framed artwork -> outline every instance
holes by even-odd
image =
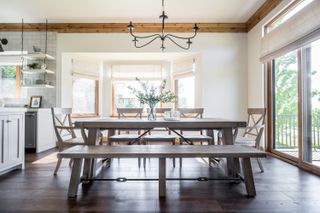
[[[39,108],[41,107],[42,97],[43,96],[31,96],[30,100],[30,104],[29,107],[32,108]]]

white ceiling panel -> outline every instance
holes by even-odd
[[[0,0],[1,9],[0,16],[0,22],[20,22],[23,17],[26,22],[43,22],[47,18],[51,23],[56,22],[68,22],[72,23],[83,22],[103,22],[107,23],[118,22],[127,22],[131,20],[135,22],[159,22],[158,16],[161,14],[161,0]],[[246,22],[249,17],[266,1],[264,0],[165,0],[165,9],[169,17],[168,22]]]

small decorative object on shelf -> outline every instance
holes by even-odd
[[[33,51],[37,53],[40,52],[41,52],[41,48],[36,46],[33,46]]]
[[[31,96],[30,101],[29,107],[32,108],[39,108],[41,107],[42,97],[43,96]]]
[[[169,90],[166,90],[165,92],[166,80],[164,79],[161,84],[160,87],[156,87],[152,85],[145,81],[142,81],[138,78],[135,79],[139,82],[140,88],[127,87],[133,92],[139,100],[142,105],[147,104],[149,108],[148,111],[148,120],[156,120],[156,115],[155,108],[157,104],[161,102],[164,103],[174,102],[176,99],[176,95]]]
[[[32,62],[34,63],[27,64],[27,67],[30,69],[40,69],[41,67],[42,66],[38,63],[36,62]]]

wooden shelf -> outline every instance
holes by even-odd
[[[23,56],[24,58],[32,60],[33,59],[43,59],[54,60],[56,59],[52,56],[51,55],[39,52],[40,53],[34,53],[24,54]]]
[[[22,88],[54,88],[54,86],[53,85],[43,84],[36,84],[34,85],[21,85]]]
[[[21,70],[22,73],[29,74],[45,74],[43,73],[51,74],[55,74],[55,72],[51,70],[45,69],[28,69],[26,70]]]

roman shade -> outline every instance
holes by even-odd
[[[120,64],[116,65],[112,65],[111,67],[112,71],[112,78],[122,80],[120,79],[127,80],[133,79],[137,78],[147,80],[158,79],[162,79],[163,75],[162,66],[161,64]]]
[[[75,77],[81,77],[85,76],[87,78],[99,79],[100,68],[100,64],[99,62],[91,61],[87,61],[75,59],[72,59],[72,75]]]
[[[173,66],[173,75],[176,76],[192,74],[194,71],[194,65],[195,59],[193,58],[184,58],[186,59],[177,60],[179,61],[174,61]]]
[[[293,50],[300,48],[320,38],[320,0],[315,0],[312,2],[296,14],[284,23],[269,33],[265,35],[262,39],[261,48],[261,61],[264,62],[273,59]]]

